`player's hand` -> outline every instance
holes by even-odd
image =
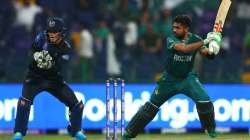
[[[213,54],[217,55],[219,53],[221,44],[221,39],[222,37],[221,33],[217,32],[210,32],[207,34],[207,38],[211,39],[211,41],[209,43],[208,48],[208,52],[209,54]]]
[[[217,32],[209,32],[207,35],[206,39],[203,40],[203,44],[206,45],[210,43],[211,41],[215,40],[216,42],[220,42],[222,37],[221,33]]]
[[[35,52],[33,56],[35,61],[36,61],[37,65],[38,68],[45,69],[50,69],[52,67],[53,63],[53,59],[48,52],[49,51],[42,50],[44,51],[36,52]]]
[[[210,42],[208,48],[208,54],[212,55],[211,54],[217,55],[219,53],[220,49],[221,42],[219,42],[214,40]]]
[[[220,40],[221,40],[222,36],[221,33],[217,32],[210,32],[207,34],[207,38],[214,38]]]
[[[43,53],[41,52],[35,52],[33,55],[34,60],[38,63],[41,62],[42,62],[43,58]]]

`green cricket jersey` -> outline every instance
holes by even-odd
[[[188,44],[200,41],[203,39],[197,35],[190,33],[189,32],[188,38],[185,40],[181,40],[173,36],[167,38],[166,49],[166,60],[165,71],[169,74],[177,78],[185,78],[189,73],[193,71],[194,62],[195,56],[198,51],[198,50],[193,51],[188,53],[179,52],[177,51],[173,48],[174,44],[179,43],[183,43]]]

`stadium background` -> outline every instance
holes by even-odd
[[[75,50],[70,63],[65,64],[64,75],[67,81],[74,86],[76,91],[81,90],[84,95],[92,97],[97,92],[90,91],[88,85],[103,85],[107,77],[123,77],[128,85],[140,83],[139,88],[132,92],[136,98],[141,95],[144,89],[151,93],[152,86],[159,77],[164,61],[163,45],[165,37],[171,34],[171,19],[176,15],[185,13],[191,16],[193,21],[193,25],[191,31],[204,37],[207,32],[211,31],[216,14],[220,1],[216,0],[72,0],[0,0],[0,83],[0,130],[4,132],[10,132],[13,122],[13,117],[10,124],[4,119],[6,114],[6,104],[8,100],[16,100],[21,93],[20,85],[24,77],[28,61],[28,51],[36,34],[44,29],[47,17],[52,16],[58,16],[64,18],[68,29],[68,39]],[[195,68],[200,75],[202,83],[206,83],[206,87],[209,92],[214,92],[212,89],[218,86],[220,90],[215,92],[223,95],[219,95],[211,93],[211,98],[217,99],[218,97],[231,102],[234,98],[246,100],[245,105],[249,106],[249,102],[250,98],[249,94],[250,72],[250,28],[249,24],[250,16],[250,2],[246,0],[233,1],[223,32],[223,39],[221,51],[215,60],[211,61],[198,56]],[[247,122],[242,121],[242,124],[235,124],[233,128],[236,131],[248,131],[250,122],[248,119]],[[42,101],[47,99],[54,100],[50,97],[45,96],[40,100],[42,105],[47,103]],[[236,87],[236,91],[228,95],[226,91]],[[100,87],[98,93],[104,95],[104,89]],[[50,132],[43,128],[41,132]],[[10,111],[13,115],[14,109]],[[146,46],[142,45],[144,41]]]

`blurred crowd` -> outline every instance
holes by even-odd
[[[191,31],[203,37],[212,29],[220,1],[202,0],[0,0],[0,81],[3,83],[16,83],[22,81],[27,69],[28,61],[29,49],[36,34],[45,29],[46,21],[47,17],[56,16],[60,17],[65,20],[68,31],[67,41],[69,40],[74,50],[73,56],[70,62],[66,64],[63,70],[66,80],[72,83],[81,83],[102,82],[109,77],[122,77],[129,82],[153,82],[158,79],[163,69],[164,61],[164,39],[171,34],[171,30],[172,18],[179,14],[186,14],[190,15],[193,21]],[[248,25],[250,18],[250,4],[249,0],[238,0],[233,2],[225,25],[223,31],[223,39],[221,51],[214,61],[208,60],[198,55],[195,68],[200,75],[202,82],[211,83],[250,83],[250,25]]]

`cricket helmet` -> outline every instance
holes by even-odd
[[[65,26],[64,20],[62,18],[56,17],[51,17],[49,18],[48,18],[46,26],[46,30],[47,34],[49,32],[59,32],[61,33],[61,37],[64,38],[66,37],[66,30],[67,30]]]

